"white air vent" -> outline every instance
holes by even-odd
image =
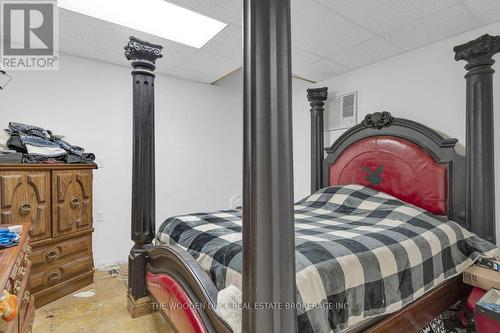
[[[347,94],[333,97],[327,100],[325,104],[325,112],[324,131],[330,131],[344,129],[354,126],[357,122],[357,92]]]

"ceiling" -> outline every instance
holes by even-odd
[[[296,76],[317,82],[396,55],[500,20],[500,1],[495,0],[308,0],[292,0],[292,71]],[[158,72],[167,75],[201,82],[212,83],[238,69],[242,62],[242,7],[241,0],[167,0],[173,3],[227,23],[227,27],[200,49],[194,48],[76,13],[60,9],[60,52],[121,65],[130,66],[123,54],[123,47],[131,34],[164,46],[164,58],[158,61]]]

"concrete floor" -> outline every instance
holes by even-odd
[[[36,310],[33,333],[105,333],[116,332],[125,333],[129,332],[140,333],[154,333],[158,332],[165,333],[173,333],[159,313],[155,313],[134,319],[130,317],[127,308],[126,266],[117,267],[118,274],[111,275],[107,270],[96,271],[93,284],[78,291],[46,305]]]

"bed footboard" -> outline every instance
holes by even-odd
[[[213,333],[231,333],[232,331],[228,324],[218,316],[215,309],[217,304],[217,289],[207,274],[193,257],[179,247],[170,245],[162,245],[154,247],[148,251],[149,261],[147,265],[147,288],[156,303],[156,307],[178,332]]]

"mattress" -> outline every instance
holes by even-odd
[[[440,283],[462,272],[480,256],[498,255],[499,251],[495,246],[471,233],[456,223],[399,200],[387,194],[359,185],[348,185],[324,188],[295,204],[296,302],[299,332],[337,332],[370,318],[395,312],[419,297]],[[242,288],[242,213],[236,210],[222,210],[171,217],[162,224],[157,234],[157,243],[176,245],[189,252],[209,275],[217,288],[221,290],[231,285]]]

